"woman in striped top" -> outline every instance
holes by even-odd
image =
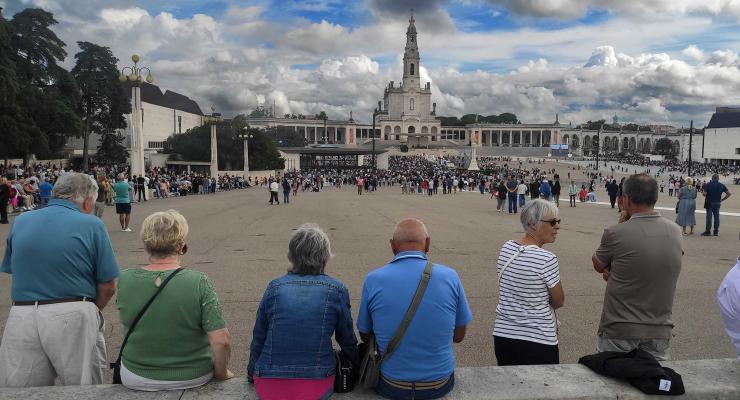
[[[499,286],[499,299],[496,309],[496,316],[493,334],[496,358],[499,365],[558,364],[559,358],[556,317],[554,310],[564,305],[564,292],[561,284],[557,258],[555,254],[542,248],[543,244],[554,243],[561,221],[558,217],[558,208],[551,202],[536,198],[521,210],[520,219],[525,232],[524,237],[518,240],[509,240],[501,247],[497,263]]]

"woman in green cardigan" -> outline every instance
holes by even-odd
[[[132,332],[122,354],[121,379],[124,386],[137,390],[149,391],[186,389],[203,385],[212,379],[223,380],[231,378],[233,374],[227,368],[230,357],[230,340],[219,301],[213,285],[204,273],[189,269],[183,269],[172,278],[146,311]],[[187,220],[177,211],[170,210],[149,215],[143,222],[140,235],[149,256],[149,264],[141,268],[123,270],[119,278],[117,302],[121,320],[126,332],[140,311],[169,275],[181,267],[181,258],[187,251],[186,239],[188,232]]]

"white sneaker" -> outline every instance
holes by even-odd
[[[127,228],[123,231],[128,232],[132,232],[132,229],[128,228]]]

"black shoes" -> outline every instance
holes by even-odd
[[[709,232],[705,232],[701,233],[701,236],[718,236],[718,232],[713,233],[713,234]]]

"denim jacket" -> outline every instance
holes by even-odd
[[[332,335],[335,334],[336,341],[352,360],[358,360],[357,340],[353,327],[348,289],[339,281],[326,275],[298,275],[289,273],[284,276],[274,280],[267,287],[258,309],[254,327],[247,372],[250,380],[255,376],[270,378],[289,378],[322,379],[335,374],[335,360],[332,344]]]

